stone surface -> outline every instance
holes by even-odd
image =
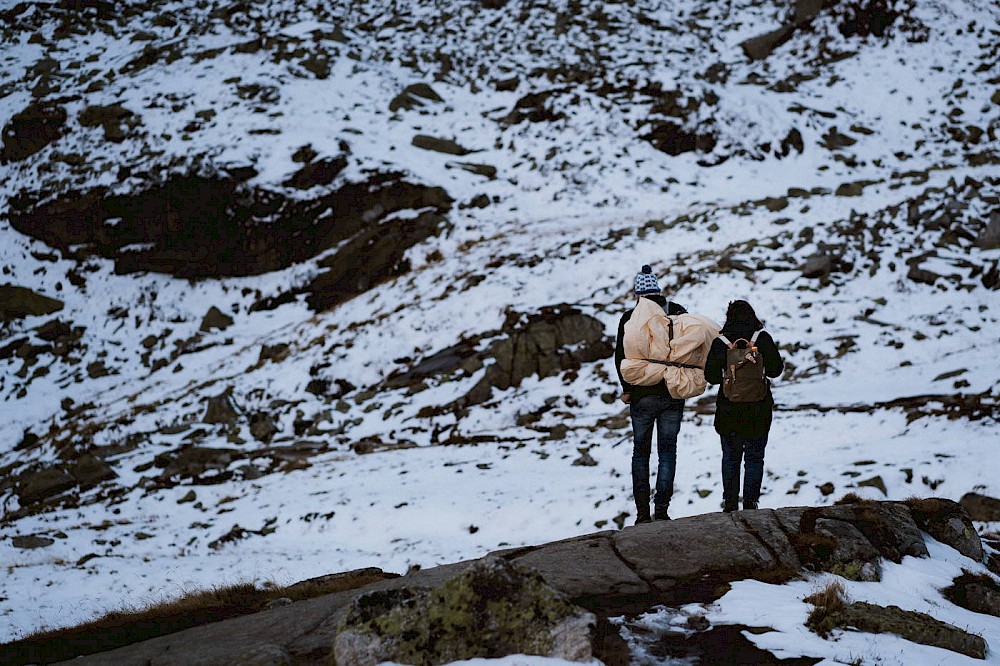
[[[238,420],[239,415],[232,400],[230,391],[228,390],[216,396],[209,398],[206,402],[206,411],[202,418],[202,422],[209,424],[233,424]]]
[[[993,522],[1000,521],[1000,499],[976,493],[967,493],[961,497],[959,502],[962,507],[967,513],[970,519],[976,521]]]
[[[619,558],[612,547],[611,532],[604,536],[593,536],[548,544],[523,555],[513,558],[513,562],[536,570],[545,578],[546,582],[571,599],[579,597],[626,596],[650,592],[650,587]]]
[[[616,551],[633,569],[644,572],[644,578],[663,591],[669,589],[679,582],[696,578],[713,573],[726,581],[752,577],[758,572],[776,567],[779,562],[756,537],[750,534],[729,514],[707,514],[701,516],[644,524],[625,529],[615,535],[614,540]]]
[[[986,250],[1000,249],[1000,211],[994,211],[990,213],[989,221],[976,241],[976,245],[980,248]]]
[[[986,614],[1000,617],[1000,584],[993,578],[986,574],[973,574],[967,571],[953,580],[952,585],[942,591],[945,597],[957,605],[977,613]]]
[[[70,489],[76,485],[75,479],[62,468],[50,467],[38,471],[28,472],[21,475],[18,482],[18,490],[19,500],[22,505],[28,505],[36,503]]]
[[[951,546],[964,555],[978,562],[984,561],[984,552],[981,539],[972,522],[961,505],[951,500],[940,498],[928,498],[920,500],[912,500],[906,503],[918,527],[939,541]]]
[[[452,140],[429,136],[430,135],[416,135],[412,140],[412,145],[418,148],[429,151],[459,156],[463,156],[473,152]]]
[[[220,330],[224,330],[233,324],[233,318],[220,311],[217,307],[211,306],[203,318],[199,330],[202,332],[209,332],[216,329]]]
[[[774,510],[760,509],[756,510],[734,512],[735,517],[746,525],[751,532],[760,539],[777,560],[780,565],[792,569],[801,569],[802,565]]]
[[[436,590],[424,593],[406,587],[360,595],[351,605],[341,622],[334,642],[332,663],[342,666],[372,666],[387,661],[429,666],[478,657],[496,657],[511,654],[539,655],[576,661],[589,661],[592,656],[592,633],[596,618],[591,614],[571,604],[534,572],[497,557],[489,557],[477,562]]]
[[[38,152],[64,135],[67,111],[61,106],[45,103],[35,103],[14,115],[2,131],[3,144],[0,148],[0,163],[21,161]]]
[[[35,535],[29,535],[25,536],[16,536],[12,538],[12,544],[15,548],[24,549],[32,549],[43,548],[52,545],[55,541],[54,539]]]
[[[986,643],[982,637],[970,634],[954,626],[940,621],[926,614],[902,609],[896,606],[883,607],[863,602],[855,602],[842,609],[833,611],[818,626],[819,631],[828,631],[835,628],[850,628],[857,631],[869,633],[893,633],[913,642],[938,647],[979,659],[985,659]]]
[[[42,295],[24,287],[7,284],[8,285],[0,285],[0,321],[9,321],[29,316],[47,315],[60,310],[64,307],[62,302]]]
[[[765,58],[771,54],[774,50],[789,39],[793,32],[792,26],[783,26],[773,31],[741,42],[740,46],[748,58],[752,60],[760,60]]]
[[[444,101],[433,89],[431,86],[425,83],[416,83],[408,86],[390,102],[389,109],[392,113],[401,109],[408,110],[425,106],[427,102],[435,102],[439,103]]]

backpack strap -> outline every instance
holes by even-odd
[[[750,340],[751,345],[756,346],[756,342],[758,338],[758,337],[763,331],[763,329],[758,329],[760,330],[755,331],[752,336]]]
[[[725,336],[720,334],[718,337],[727,347],[731,349],[734,347],[734,343],[733,343]]]

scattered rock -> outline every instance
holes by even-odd
[[[496,178],[498,172],[496,167],[491,165],[466,162],[449,162],[446,166],[450,168],[454,166],[474,174],[483,176],[491,180]]]
[[[785,25],[773,31],[744,41],[739,45],[743,50],[745,55],[751,60],[761,60],[767,57],[777,48],[786,42],[790,38],[793,33],[793,26]]]
[[[107,376],[112,374],[103,361],[96,361],[88,364],[86,368],[87,374],[91,379],[95,379]]]
[[[963,569],[963,574],[955,578],[950,586],[942,591],[944,596],[957,605],[977,613],[986,614],[1000,617],[1000,586],[995,579],[986,574],[974,574]]]
[[[833,268],[834,261],[833,257],[824,253],[819,253],[811,255],[807,258],[804,264],[800,267],[803,277],[810,278],[824,278],[829,276]]]
[[[976,493],[967,493],[961,497],[959,502],[961,506],[967,513],[970,519],[975,521],[994,522],[1000,521],[1000,499]]]
[[[875,488],[881,491],[883,495],[887,495],[887,489],[881,476],[876,476],[869,479],[857,482],[858,487],[870,487]]]
[[[499,657],[512,654],[538,655],[575,661],[589,661],[592,657],[592,638],[595,616],[571,604],[545,583],[539,574],[495,557],[488,557],[473,564],[467,570],[428,594],[406,588],[367,593],[353,602],[339,625],[333,647],[333,663],[343,666],[373,666],[385,660],[432,665],[479,657]]]
[[[976,245],[981,249],[988,250],[1000,249],[1000,211],[995,210],[990,213],[989,221],[976,241]]]
[[[18,480],[18,491],[19,500],[22,505],[29,505],[37,503],[70,489],[76,485],[76,480],[64,469],[57,467],[49,467],[36,471],[23,473]]]
[[[302,167],[283,183],[286,187],[290,187],[301,190],[306,190],[313,187],[330,185],[345,168],[348,164],[347,156],[342,155],[337,157],[311,162]]]
[[[262,345],[258,359],[258,363],[263,363],[268,361],[277,362],[281,362],[290,356],[291,349],[288,343],[278,343],[274,345]]]
[[[241,455],[238,451],[231,449],[190,446],[177,451],[168,451],[158,455],[153,459],[156,467],[163,469],[162,476],[165,481],[174,477],[189,478],[196,481],[206,481],[208,476],[215,480],[225,480],[230,474],[219,474],[229,467],[231,463],[238,459]],[[208,472],[216,472],[217,474],[207,475]]]
[[[416,135],[412,140],[412,145],[425,150],[453,155],[463,156],[474,152],[463,147],[453,140],[439,138],[426,135]]]
[[[588,451],[584,449],[580,449],[581,454],[577,459],[573,461],[572,466],[597,466],[598,462],[590,455]]]
[[[61,301],[44,296],[24,287],[7,284],[0,286],[0,321],[9,321],[30,316],[48,315],[63,309],[64,305]]]
[[[828,496],[835,492],[835,488],[834,484],[830,482],[826,482],[818,487],[820,491],[824,496]]]
[[[113,142],[120,142],[124,140],[125,136],[122,126],[123,122],[135,127],[138,123],[137,118],[133,112],[120,105],[116,104],[107,106],[89,106],[80,113],[79,123],[85,127],[103,127],[106,139]]]
[[[2,132],[3,147],[0,151],[0,163],[4,163],[21,161],[38,152],[63,135],[68,112],[62,107],[54,104],[42,103],[34,103],[13,116]]]
[[[203,423],[214,424],[233,424],[238,420],[239,416],[231,396],[231,388],[216,396],[209,398],[206,402],[206,410],[202,420]]]
[[[934,285],[936,281],[942,277],[936,273],[921,268],[916,264],[911,265],[907,274],[907,278],[912,281],[929,285]]]
[[[178,504],[190,503],[195,501],[198,498],[194,490],[189,490],[184,496],[177,501]]]
[[[425,106],[426,102],[437,102],[439,103],[445,101],[427,84],[423,83],[419,83],[408,86],[390,102],[389,109],[392,113],[401,109],[408,110]]]
[[[251,415],[249,428],[251,434],[255,439],[264,443],[269,443],[278,431],[278,429],[271,415],[265,412],[258,412]]]
[[[203,318],[199,330],[202,332],[209,332],[215,329],[224,330],[234,323],[234,319],[214,306],[211,307]]]
[[[27,536],[16,536],[12,538],[12,544],[15,548],[24,549],[32,549],[43,548],[51,545],[56,541],[48,537],[43,537],[35,535]]]
[[[93,487],[104,481],[114,479],[117,475],[109,464],[100,458],[90,454],[84,454],[73,464],[69,471],[79,484],[81,488],[86,489]]]

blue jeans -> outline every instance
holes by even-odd
[[[649,514],[650,484],[649,480],[650,468],[649,464],[654,424],[657,432],[657,452],[658,460],[656,486],[654,501],[657,513],[665,513],[672,497],[676,462],[676,444],[683,413],[684,401],[664,395],[648,395],[631,404],[630,409],[634,443],[632,461],[633,496],[640,516]]]
[[[759,500],[764,468],[764,457],[768,436],[749,438],[732,433],[728,436],[721,436],[723,495],[725,509],[735,509],[738,505],[740,485],[740,472],[741,462],[745,460],[745,477],[743,481],[743,496],[744,508],[756,508]]]

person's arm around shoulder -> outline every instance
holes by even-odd
[[[704,373],[706,380],[711,384],[721,384],[723,369],[726,359],[726,346],[721,339],[716,338],[713,342],[707,357]]]
[[[759,335],[757,342],[757,346],[763,357],[765,368],[765,374],[769,377],[775,378],[782,374],[784,366],[778,347],[770,334],[765,331]]]
[[[622,386],[622,394],[620,398],[623,403],[629,404],[631,399],[632,386],[625,381],[621,372],[621,361],[625,358],[623,341],[625,324],[630,319],[630,313],[626,313],[620,319],[616,341],[616,346],[614,359],[615,367],[619,381]]]

